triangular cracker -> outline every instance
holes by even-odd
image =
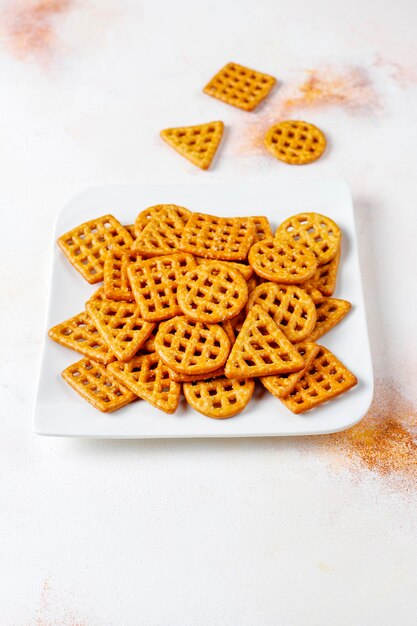
[[[92,319],[103,339],[119,360],[124,361],[130,360],[148,338],[156,324],[144,321],[140,316],[139,306],[135,303],[130,303],[122,301],[115,301],[105,298],[103,288],[100,288],[86,304],[86,309]]]
[[[347,391],[357,384],[356,376],[349,371],[331,352],[321,345],[319,351],[311,365],[296,384],[292,392],[282,401],[287,408],[296,414],[303,413],[336,397]]]
[[[49,337],[62,346],[72,349],[81,354],[105,365],[115,360],[115,357],[100,335],[97,329],[88,313],[84,311],[83,312],[51,328],[48,333]]]
[[[286,372],[292,372],[301,370],[305,364],[303,359],[297,350],[285,336],[274,321],[262,307],[255,305],[249,312],[233,347],[226,364],[225,371],[227,377],[240,379],[278,374]]]
[[[221,140],[224,127],[223,121],[216,121],[199,125],[166,129],[161,131],[160,135],[169,145],[195,165],[204,170],[208,169],[213,159]]]
[[[351,308],[351,303],[345,300],[330,298],[326,298],[316,304],[317,323],[314,329],[308,339],[310,341],[315,341],[339,323],[347,314]]]
[[[319,351],[320,347],[316,344],[311,342],[305,342],[297,344],[295,346],[305,362],[305,367],[298,372],[284,374],[273,376],[261,377],[260,380],[263,385],[271,394],[280,399],[287,397],[294,388],[298,380],[302,377],[304,373],[311,364]]]
[[[109,370],[119,381],[134,393],[141,398],[157,408],[167,413],[174,413],[178,406],[180,398],[181,385],[171,380],[168,374],[168,369],[159,358],[155,352],[154,354],[136,356],[127,363],[114,362]]]

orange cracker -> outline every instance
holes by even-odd
[[[239,262],[227,261],[222,261],[220,262],[231,268],[233,268],[239,271],[245,279],[247,281],[252,277],[253,273],[253,269],[248,265],[244,263]],[[207,259],[200,257],[195,257],[197,265],[212,263],[213,264],[218,265],[218,261]]]
[[[341,231],[335,222],[326,216],[312,212],[306,212],[292,216],[283,222],[278,228],[275,236],[279,238],[285,235],[291,238],[295,242],[306,246],[316,255],[319,266],[329,263],[337,254],[340,248],[341,240]]]
[[[77,315],[51,328],[48,332],[49,337],[61,345],[74,350],[79,353],[93,360],[106,365],[116,358],[101,337],[96,327],[87,312],[83,311]]]
[[[189,320],[184,316],[179,316],[160,324],[155,341],[155,349],[159,356],[168,367],[181,373],[189,375],[209,373],[223,366],[227,359],[230,349],[230,341],[225,331],[220,325],[214,324],[207,325]]]
[[[190,212],[182,207],[175,205],[159,205],[144,211],[149,217],[145,226],[137,236],[133,246],[134,250],[145,257],[151,257],[174,253],[179,251],[179,243],[185,225],[189,218]],[[139,221],[142,214],[139,214],[136,224],[140,223]]]
[[[222,138],[224,126],[223,122],[219,121],[212,122],[193,126],[170,128],[161,131],[160,135],[164,141],[180,154],[186,158],[192,163],[202,169],[207,170],[210,166],[215,155]]]
[[[111,215],[107,215],[82,224],[59,237],[58,244],[65,254],[70,262],[91,285],[103,280],[105,258],[109,249],[114,248],[129,249],[134,241],[128,231]]]
[[[193,213],[188,221],[181,238],[181,250],[204,258],[230,261],[244,261],[254,240],[255,226],[248,218],[224,218],[198,213]]]
[[[127,275],[127,269],[130,264],[141,260],[141,256],[136,252],[129,250],[123,250],[116,248],[108,251],[104,265],[104,290],[106,298],[114,300],[121,300],[133,302],[134,298],[130,286]]]
[[[304,246],[288,237],[274,238],[261,240],[252,246],[249,253],[249,262],[256,274],[268,280],[279,283],[286,284],[296,284],[301,283],[314,275],[317,268],[317,261],[314,253]]]
[[[256,287],[252,292],[249,298],[247,306],[248,311],[256,304],[260,305],[269,314],[291,342],[299,342],[310,336],[316,324],[316,308],[310,296],[302,289],[296,286],[290,285],[279,285],[274,283],[266,282]]]
[[[351,303],[344,300],[332,298],[327,298],[316,304],[317,321],[314,329],[309,337],[308,336],[309,341],[315,341],[334,327],[347,315],[351,308]]]
[[[204,93],[220,100],[226,103],[247,111],[253,111],[267,96],[276,83],[276,79],[271,76],[234,63],[228,63],[215,75],[203,89]]]
[[[86,309],[93,321],[103,339],[119,360],[124,361],[129,361],[141,347],[150,335],[155,325],[143,320],[140,316],[140,311],[137,303],[130,303],[122,301],[116,301],[105,298],[103,288],[100,288],[90,299],[86,304]]]
[[[328,263],[319,267],[313,277],[304,283],[303,284],[303,288],[319,291],[323,296],[328,297],[332,296],[335,290],[339,263],[340,259],[340,247],[334,258]]]
[[[319,351],[320,347],[316,344],[311,342],[303,342],[305,343],[300,343],[295,346],[305,362],[305,367],[298,372],[288,373],[275,376],[261,377],[260,380],[266,389],[273,395],[279,399],[287,397],[295,387],[296,383],[303,375],[310,366]]]
[[[239,271],[222,263],[209,263],[200,265],[188,271],[179,282],[177,295],[179,304],[183,313],[190,319],[198,322],[209,323],[218,323],[236,316],[245,306],[248,296],[248,288],[245,280]]]
[[[242,411],[249,403],[255,387],[255,383],[252,379],[242,380],[231,380],[225,377],[221,377],[205,381],[193,382],[184,384],[183,388],[185,397],[188,403],[196,410],[206,416],[217,419],[223,419],[233,417]]]
[[[62,372],[62,376],[67,383],[82,397],[99,410],[103,412],[112,412],[128,404],[137,398],[135,394],[117,381],[105,366],[92,360],[84,357],[83,359],[69,366]]]
[[[357,384],[357,378],[328,350],[320,345],[319,351],[312,363],[296,384],[294,388],[286,398],[281,400],[290,411],[296,414],[305,412],[335,398],[345,392],[349,390]]]
[[[225,371],[227,377],[241,379],[298,371],[304,367],[304,361],[297,350],[285,336],[274,321],[260,305],[254,305],[250,311],[234,344],[226,364]]]
[[[288,164],[299,165],[311,163],[321,157],[326,148],[326,140],[325,136],[321,130],[312,124],[303,121],[288,120],[279,123],[271,127],[268,131],[265,137],[265,145],[274,157]]]
[[[154,322],[166,319],[181,314],[182,312],[177,299],[177,292],[179,281],[188,271],[196,266],[194,257],[188,254],[181,253],[177,254],[155,257],[137,264],[130,265],[128,269],[128,276],[135,299],[138,304],[143,319]]]
[[[169,414],[174,413],[178,407],[180,398],[181,385],[171,380],[168,375],[168,369],[160,359],[157,354],[142,355],[133,357],[128,363],[115,362],[110,365],[109,370],[114,376],[118,380],[135,394],[155,407]]]

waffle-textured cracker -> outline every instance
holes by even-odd
[[[136,236],[134,224],[128,224],[130,225],[125,225],[123,226],[131,236],[133,240],[137,237]]]
[[[296,384],[292,392],[282,401],[289,410],[296,414],[302,413],[318,406],[338,396],[347,391],[357,384],[357,378],[328,350],[321,346],[313,362]]]
[[[227,261],[220,261],[228,267],[233,268],[239,271],[247,282],[253,276],[253,269],[248,265],[244,263],[239,262]],[[208,264],[214,264],[218,267],[218,261],[211,260],[200,257],[195,257],[197,265]]]
[[[274,157],[288,164],[294,164],[296,165],[307,164],[316,160],[322,155],[326,147],[326,139],[322,131],[313,125],[304,121],[288,120],[279,123],[271,127],[267,132],[265,136],[265,145]]]
[[[189,210],[184,207],[172,204],[160,204],[151,206],[143,210],[137,215],[134,226],[135,234],[137,238],[144,229],[151,221],[158,220],[162,217],[163,220],[167,214],[167,210],[175,210],[177,217],[182,219],[184,227],[191,214]]]
[[[270,238],[273,236],[270,224],[268,218],[264,216],[254,216],[249,219],[254,223],[255,227],[255,232],[254,243],[261,240],[266,238]]]
[[[176,205],[159,205],[153,208],[152,212],[148,209],[148,215],[153,217],[148,218],[146,225],[143,229],[137,236],[133,246],[134,250],[145,257],[152,257],[175,253],[179,251],[179,244],[185,224],[188,220],[190,213],[188,210]],[[139,219],[138,215],[137,224]]]
[[[141,260],[141,256],[137,252],[115,248],[108,251],[105,259],[104,268],[104,283],[103,285],[106,298],[114,300],[121,300],[134,302],[134,298],[131,289],[127,274],[127,269],[130,264]]]
[[[224,329],[219,325],[213,324],[207,325],[189,320],[184,316],[179,316],[160,324],[155,341],[156,352],[168,367],[181,373],[189,375],[209,373],[223,366],[227,359],[230,349],[230,341]]]
[[[291,342],[299,342],[310,336],[316,324],[316,308],[310,296],[301,288],[291,285],[280,285],[275,283],[267,282],[256,287],[249,297],[247,308],[248,311],[256,304],[260,305],[269,314]]]
[[[247,111],[251,111],[255,109],[261,101],[265,99],[276,83],[276,79],[271,76],[234,63],[228,63],[215,75],[203,89],[204,93],[220,100],[226,103]]]
[[[326,216],[317,213],[307,212],[292,216],[283,222],[278,228],[276,232],[276,237],[288,236],[296,242],[308,247],[317,256],[318,265],[323,265],[329,263],[336,255],[340,248],[341,238],[341,231],[335,222]]]
[[[273,395],[279,399],[287,397],[295,387],[296,383],[300,379],[310,366],[321,347],[316,344],[311,342],[304,342],[298,344],[295,346],[305,362],[305,367],[298,372],[283,374],[275,376],[261,377],[260,380],[266,389]]]
[[[298,371],[304,367],[304,361],[296,349],[286,337],[274,321],[263,308],[258,305],[254,305],[248,314],[240,332],[233,346],[225,367],[226,377],[241,379]]]
[[[315,341],[334,327],[347,315],[351,308],[351,303],[344,300],[332,298],[326,298],[316,304],[316,309],[317,319],[316,324],[311,334],[308,338],[309,341]]]
[[[244,261],[254,240],[255,226],[248,218],[224,218],[198,213],[193,213],[188,221],[181,238],[181,249],[197,256],[212,259],[231,261]]]
[[[185,383],[183,387],[185,397],[188,403],[196,410],[206,416],[217,419],[223,419],[233,417],[242,411],[249,403],[255,387],[255,383],[252,379],[242,380],[231,380],[225,377],[221,377],[205,381]]]
[[[291,238],[283,236],[282,238],[271,238],[262,240],[253,245],[249,253],[249,262],[256,274],[268,280],[279,283],[286,284],[298,284],[308,279],[313,276],[317,268],[317,261],[314,253],[307,248]]]
[[[69,366],[62,372],[62,376],[67,383],[81,396],[96,408],[103,412],[112,412],[126,405],[135,400],[137,396],[123,385],[119,383],[104,365],[96,362],[88,358],[83,359]]]
[[[128,269],[128,276],[135,299],[138,304],[143,319],[154,322],[170,318],[177,315],[181,315],[182,311],[178,304],[177,295],[178,284],[187,271],[194,268],[196,264],[193,256],[185,253],[155,257],[137,264],[130,265]]]
[[[328,297],[332,296],[335,290],[339,263],[340,259],[340,247],[334,258],[328,263],[319,267],[313,277],[303,284],[303,288],[319,291],[324,297]]]
[[[171,380],[169,377],[167,368],[159,358],[157,354],[142,355],[133,357],[128,363],[114,362],[109,366],[109,370],[114,376],[118,380],[135,394],[155,407],[169,414],[174,413],[178,407],[181,389],[181,385]]]
[[[183,374],[175,371],[170,368],[168,368],[169,377],[174,381],[180,383],[186,383],[205,380],[222,376],[224,376],[224,366],[211,372],[202,374],[192,374],[194,375]]]
[[[131,359],[141,347],[153,330],[154,324],[146,321],[141,318],[138,304],[121,301],[110,300],[105,297],[103,288],[100,288],[90,299],[86,304],[86,309],[97,328],[101,336],[118,359],[122,361],[127,361]]]
[[[191,320],[210,324],[222,322],[235,316],[244,308],[248,297],[248,288],[245,280],[239,271],[222,263],[209,263],[200,265],[187,272],[179,283],[177,296],[182,312]]]
[[[213,122],[192,126],[163,129],[160,134],[163,140],[171,146],[176,151],[195,165],[204,170],[209,168],[216,153],[222,138],[224,127],[223,121],[215,121]]]
[[[70,262],[89,283],[93,284],[103,280],[105,258],[110,248],[130,249],[134,241],[128,231],[111,215],[106,215],[82,224],[59,237],[58,244],[65,254]]]
[[[74,350],[79,353],[93,360],[106,365],[116,358],[102,338],[88,313],[84,311],[51,328],[48,333],[49,337],[61,345]]]

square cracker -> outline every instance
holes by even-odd
[[[257,107],[262,100],[264,100],[276,83],[276,79],[271,76],[234,63],[228,63],[215,75],[203,89],[204,93],[220,100],[226,103],[247,111],[251,111]]]

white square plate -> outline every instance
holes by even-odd
[[[144,401],[138,401],[112,414],[102,414],[82,399],[61,378],[62,369],[82,357],[50,340],[45,332],[42,360],[32,430],[41,435],[111,438],[271,436],[323,434],[343,430],[358,422],[368,410],[373,394],[373,376],[362,289],[352,201],[348,185],[342,180],[305,181],[300,178],[291,178],[283,182],[228,184],[102,186],[85,191],[66,204],[57,217],[54,239],[79,224],[100,215],[112,213],[124,224],[131,224],[140,210],[158,203],[173,203],[185,206],[191,210],[226,216],[267,215],[274,229],[288,216],[303,211],[316,211],[332,217],[343,230],[342,256],[335,296],[349,300],[353,306],[347,317],[319,341],[333,352],[358,377],[358,386],[336,400],[303,415],[295,416],[265,390],[258,389],[246,410],[232,419],[216,420],[205,417],[187,406],[183,399],[176,414],[168,415],[154,408]],[[98,287],[88,284],[69,263],[54,242],[52,273],[47,320],[48,328],[80,312],[89,297]]]

